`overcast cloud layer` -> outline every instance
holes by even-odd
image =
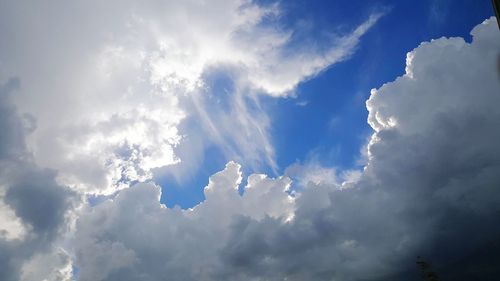
[[[335,171],[315,165],[287,169],[299,176],[300,192],[290,191],[291,179],[255,174],[249,176],[242,195],[237,191],[243,179],[240,164],[230,161],[222,171],[210,177],[204,191],[206,200],[190,210],[169,209],[160,203],[161,188],[150,180],[155,172],[169,173],[166,167],[188,162],[174,172],[180,179],[196,168],[206,145],[217,144],[227,157],[254,168],[264,165],[275,167],[274,152],[269,134],[270,120],[259,104],[260,94],[283,98],[291,96],[297,84],[353,53],[360,38],[382,14],[374,14],[347,33],[333,36],[328,48],[303,48],[291,55],[286,50],[293,41],[293,31],[279,27],[279,5],[260,6],[248,1],[218,1],[206,5],[199,1],[157,2],[74,1],[55,4],[22,2],[0,3],[0,208],[0,280],[42,280],[250,280],[413,280],[416,255],[431,260],[445,277],[455,280],[487,279],[499,271],[492,266],[500,260],[500,190],[500,149],[495,140],[500,140],[500,80],[496,70],[500,36],[495,19],[490,19],[472,29],[473,41],[469,44],[461,38],[443,38],[423,43],[407,55],[405,74],[373,91],[367,103],[368,121],[374,132],[366,147],[367,163],[363,171]],[[228,96],[217,96],[209,81],[219,74],[231,78]],[[91,194],[109,195],[103,202],[89,204],[85,196]]]

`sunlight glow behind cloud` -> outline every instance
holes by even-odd
[[[194,119],[200,127],[187,131],[203,140],[202,147],[214,144],[221,148],[228,159],[234,159],[256,169],[268,164],[276,171],[274,150],[269,134],[270,122],[259,104],[259,93],[281,96],[289,95],[297,84],[352,54],[361,36],[380,18],[381,14],[375,14],[350,33],[337,36],[324,51],[304,47],[291,55],[284,55],[284,50],[291,39],[292,31],[279,26],[280,5],[261,6],[249,1],[232,1],[222,0],[208,3],[193,1],[172,1],[160,4],[154,1],[133,2],[111,1],[104,4],[85,1],[61,4],[65,13],[55,13],[49,4],[32,4],[33,14],[24,13],[27,4],[21,1],[9,4],[2,17],[6,27],[11,26],[17,30],[3,40],[1,60],[5,69],[9,70],[4,77],[20,77],[22,84],[15,101],[20,110],[31,114],[37,121],[37,129],[29,137],[28,143],[38,164],[58,170],[60,181],[88,193],[109,194],[126,187],[132,182],[152,179],[152,169],[171,165],[200,157],[183,155],[183,160],[175,155],[176,148],[182,141],[185,132],[179,132],[178,127],[187,118]],[[230,66],[234,89],[229,98],[230,110],[226,112],[207,103],[207,96],[219,94],[205,85],[204,77],[220,66]],[[92,22],[84,15],[92,11]],[[43,41],[35,33],[44,35]],[[25,57],[37,53],[35,58]]]

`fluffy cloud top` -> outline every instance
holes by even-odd
[[[157,280],[167,276],[175,280],[206,280],[215,274],[214,270],[222,265],[217,253],[227,240],[234,216],[239,215],[259,220],[269,217],[287,219],[293,214],[294,199],[285,192],[291,182],[286,178],[270,179],[262,175],[252,175],[249,179],[243,196],[238,195],[238,187],[242,179],[239,165],[229,162],[224,170],[212,176],[205,190],[206,201],[191,210],[169,209],[159,203],[160,188],[152,184],[140,184],[121,192],[113,201],[109,201],[93,208],[89,208],[80,216],[75,242],[77,261],[80,272],[80,280]]]

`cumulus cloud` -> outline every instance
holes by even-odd
[[[205,148],[211,145],[220,147],[227,158],[236,159],[255,168],[266,165],[276,168],[274,150],[269,135],[270,122],[259,104],[257,95],[288,96],[299,82],[315,75],[330,65],[348,57],[354,50],[360,38],[382,14],[374,14],[347,34],[334,34],[328,46],[303,47],[295,52],[287,52],[293,39],[293,30],[287,30],[279,23],[280,9],[278,4],[260,5],[249,0],[185,1],[80,1],[62,2],[53,0],[42,4],[29,1],[18,1],[2,5],[0,13],[0,77],[19,77],[24,83],[14,101],[20,111],[31,114],[37,121],[37,130],[29,136],[28,145],[39,165],[59,170],[58,180],[82,192],[108,195],[135,182],[152,179],[154,169],[186,161],[184,172],[195,169]],[[234,88],[230,90],[227,107],[210,102],[225,92],[209,86],[214,71],[221,71],[229,76]],[[185,139],[190,147],[199,146],[191,149],[179,148]],[[181,150],[182,159],[175,154],[176,150]],[[235,132],[234,128],[240,128],[243,133]]]
[[[237,191],[242,179],[239,165],[229,162],[224,170],[211,177],[205,191],[206,200],[190,210],[168,209],[159,203],[160,189],[152,184],[140,184],[120,192],[116,198],[85,210],[79,220],[76,235],[76,254],[81,280],[157,280],[167,277],[172,280],[409,280],[419,278],[414,259],[419,255],[431,260],[443,277],[452,280],[490,280],[499,273],[494,265],[500,253],[498,242],[500,231],[497,221],[500,214],[500,194],[498,187],[500,180],[500,150],[495,140],[500,138],[499,82],[495,63],[500,47],[500,35],[493,17],[472,30],[473,40],[469,44],[460,38],[443,38],[423,43],[408,54],[406,74],[374,90],[367,104],[370,125],[375,130],[368,145],[367,165],[358,178],[342,188],[334,182],[313,182],[299,194],[290,195],[288,178],[269,179],[263,175],[251,175],[242,196]]]
[[[329,191],[327,207],[315,207],[317,196],[307,201],[308,193],[318,192],[312,189],[304,191],[303,202],[299,197],[294,222],[284,223],[278,220],[264,221],[242,219],[233,230],[233,237],[222,252],[222,256],[231,266],[225,267],[225,276],[241,276],[242,280],[254,278],[264,280],[332,280],[382,280],[386,278],[410,279],[416,256],[421,255],[433,261],[444,277],[454,280],[484,279],[494,275],[491,270],[498,259],[498,237],[500,230],[494,220],[500,215],[499,168],[499,149],[494,139],[498,139],[500,126],[498,109],[500,82],[496,76],[495,61],[499,48],[499,33],[494,19],[489,19],[472,30],[473,42],[469,44],[460,38],[443,38],[423,44],[408,54],[406,74],[372,92],[367,104],[370,124],[375,131],[368,147],[369,155],[368,163],[359,181],[350,188],[339,191]],[[490,248],[489,260],[481,261],[482,250]]]
[[[291,183],[287,178],[270,179],[263,175],[252,175],[249,179],[242,197],[238,192],[242,177],[239,165],[230,161],[224,170],[210,177],[209,182],[205,189],[206,200],[194,208],[189,210],[169,209],[159,203],[160,188],[152,184],[140,184],[119,193],[115,200],[105,202],[93,208],[88,208],[81,216],[78,223],[75,242],[76,254],[81,280],[159,280],[166,276],[174,280],[212,280],[215,268],[223,266],[216,253],[227,240],[233,217],[239,215],[260,220],[268,217],[288,219],[293,212],[294,200],[286,191]]]

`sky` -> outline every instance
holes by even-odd
[[[452,0],[396,1],[253,0],[121,1],[0,1],[0,280],[45,281],[201,280],[272,281],[276,280],[351,281],[422,280],[417,257],[427,261],[442,280],[494,280],[500,273],[500,147],[500,30],[490,1]]]

